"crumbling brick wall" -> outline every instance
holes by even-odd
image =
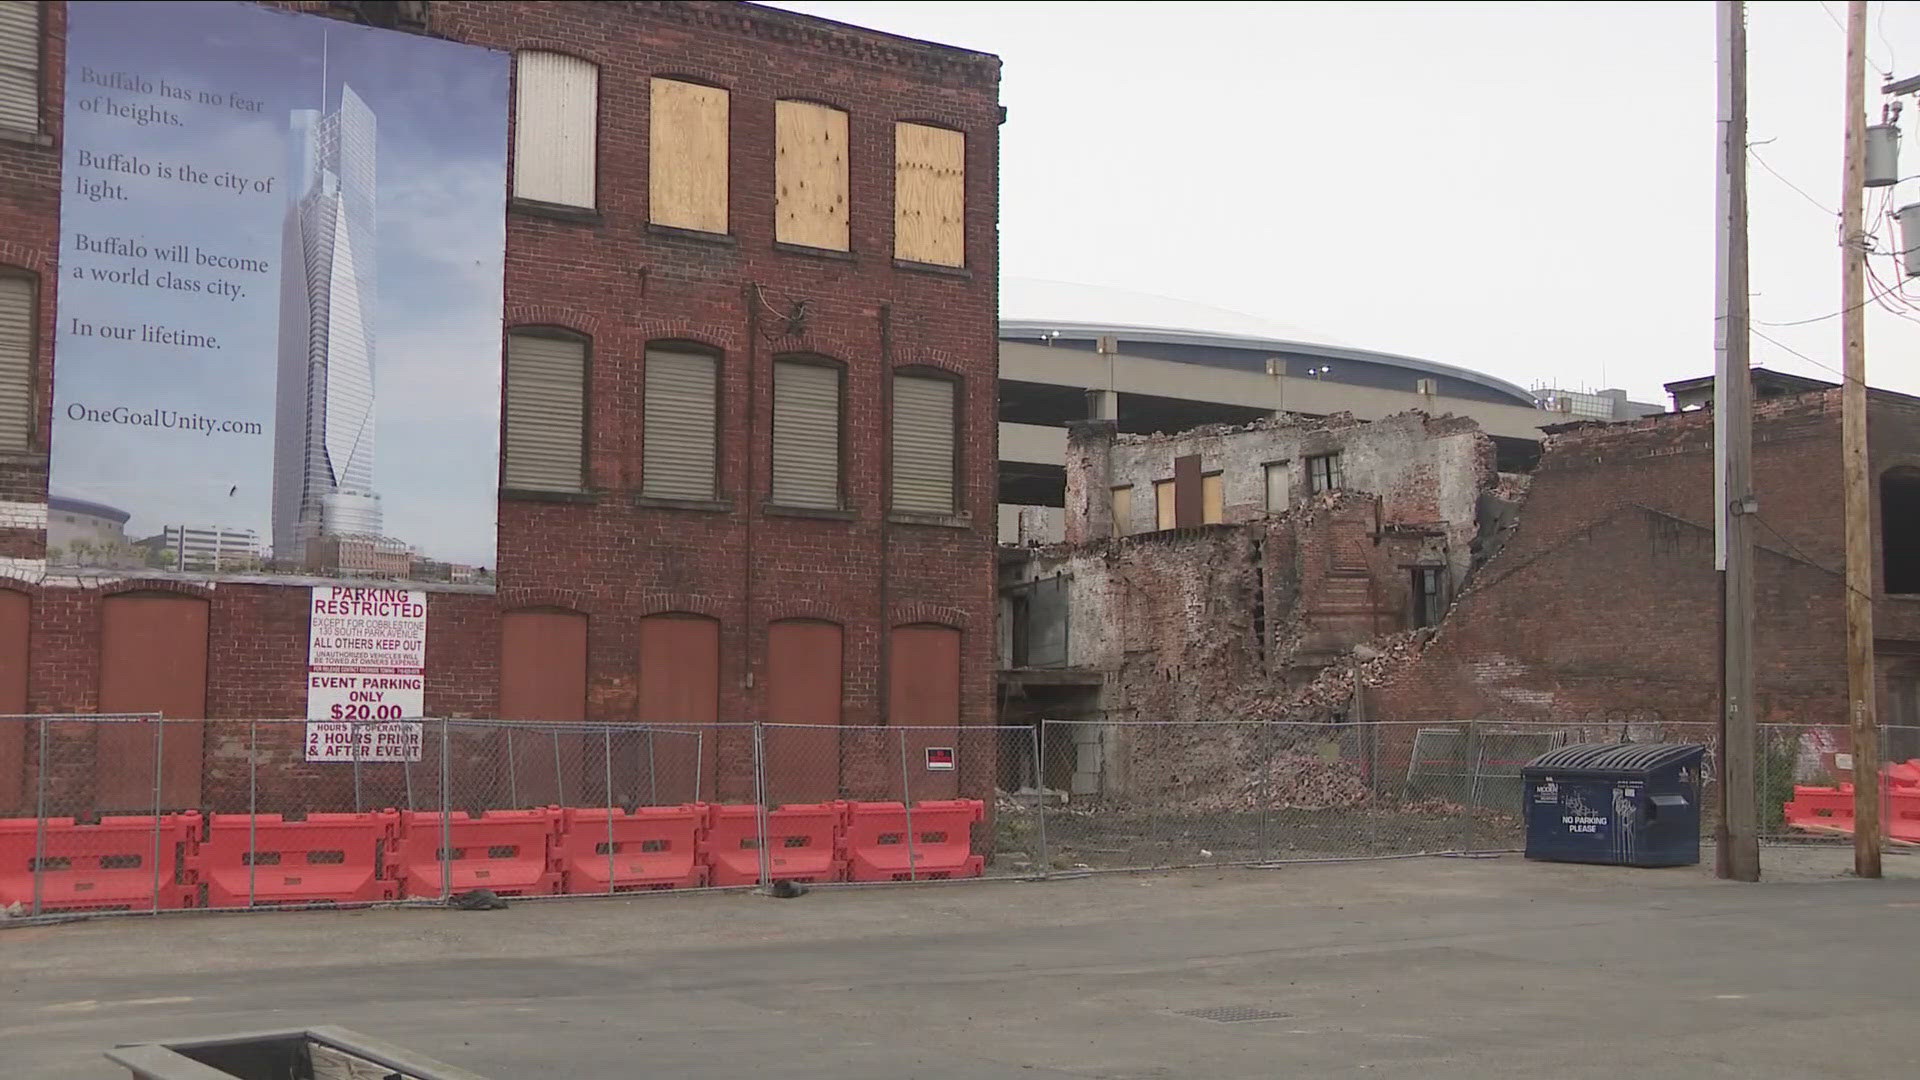
[[[1238,427],[1210,425],[1171,435],[1112,437],[1110,423],[1085,423],[1070,429],[1067,464],[1067,537],[1077,542],[1113,535],[1109,487],[1132,486],[1132,518],[1121,531],[1129,535],[1155,529],[1154,483],[1172,479],[1175,458],[1199,455],[1202,473],[1220,473],[1224,523],[1251,522],[1267,516],[1268,466],[1284,469],[1290,503],[1301,504],[1312,496],[1307,459],[1339,453],[1345,489],[1380,496],[1379,525],[1429,526],[1444,534],[1453,584],[1457,586],[1468,572],[1479,494],[1494,482],[1494,445],[1471,419],[1408,412],[1369,422],[1345,414],[1315,419],[1291,417]]]
[[[1388,675],[1370,697],[1379,719],[1437,721],[1484,719],[1654,723],[1713,722],[1717,711],[1719,579],[1713,565],[1711,415],[1693,412],[1613,425],[1574,425],[1550,438],[1510,544],[1482,570],[1419,659]],[[1757,560],[1756,690],[1761,721],[1844,723],[1845,686],[1838,392],[1761,403],[1756,409],[1754,467],[1760,509]]]

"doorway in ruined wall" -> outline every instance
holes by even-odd
[[[768,627],[766,722],[807,727],[769,729],[765,738],[766,798],[770,804],[811,803],[832,800],[841,795],[843,664],[843,629],[836,623],[813,619],[792,619],[773,622]]]
[[[27,711],[27,674],[29,658],[29,630],[31,619],[31,598],[24,592],[0,588],[0,717],[21,715]],[[28,730],[34,726],[22,721],[0,719],[0,815],[30,813],[31,790],[27,767]]]
[[[501,757],[507,764],[506,775],[487,778],[495,790],[488,804],[524,808],[552,805],[583,805],[590,778],[596,791],[602,786],[597,769],[587,769],[587,758],[598,756],[599,746],[589,747],[587,737],[562,725],[576,726],[586,720],[588,615],[556,607],[506,611],[501,626],[500,710],[502,719],[553,724],[555,729],[544,734],[517,727],[500,733]]]
[[[154,813],[156,774],[160,782],[159,805],[162,811],[192,808],[200,805],[203,724],[176,722],[206,717],[209,605],[205,599],[175,594],[134,592],[109,596],[101,604],[99,711],[103,713],[161,713],[169,722],[163,726],[148,722],[99,724],[95,745],[95,813]]]
[[[633,760],[646,760],[650,770],[644,778],[652,800],[675,803],[703,798],[716,800],[720,748],[712,726],[719,721],[720,666],[720,622],[714,618],[688,613],[660,613],[640,620],[637,719],[645,724],[660,725],[669,731],[642,738],[645,745],[633,747]]]

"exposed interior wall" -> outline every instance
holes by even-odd
[[[1380,526],[1426,527],[1445,537],[1445,560],[1456,588],[1469,571],[1479,495],[1494,483],[1492,443],[1472,420],[1409,412],[1366,423],[1346,414],[1317,420],[1291,418],[1234,428],[1209,426],[1171,435],[1110,437],[1104,425],[1081,424],[1070,431],[1068,453],[1067,539],[1092,539],[1113,534],[1111,487],[1132,486],[1131,520],[1117,526],[1125,535],[1155,531],[1158,524],[1152,500],[1138,497],[1159,482],[1174,478],[1174,460],[1197,456],[1202,477],[1218,475],[1219,520],[1224,523],[1255,521],[1279,510],[1268,505],[1269,491],[1284,491],[1290,505],[1306,504],[1316,493],[1309,469],[1310,458],[1338,454],[1342,490],[1379,495]],[[1193,496],[1203,505],[1204,490]]]

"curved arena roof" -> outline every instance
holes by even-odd
[[[1424,375],[1444,376],[1472,383],[1532,408],[1535,395],[1517,384],[1457,366],[1353,346],[1334,338],[1231,310],[1120,289],[1052,281],[1008,277],[1001,282],[999,333],[1002,339],[1040,338],[1053,333],[1074,339],[1113,335],[1133,341],[1166,345],[1271,352],[1400,368]]]

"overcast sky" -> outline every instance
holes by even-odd
[[[1662,382],[1712,372],[1715,69],[1714,4],[1704,1],[1658,4],[1301,3],[1267,4],[848,2],[778,5],[894,33],[998,53],[1003,59],[1001,274],[1123,287],[1233,309],[1353,343],[1479,369],[1525,385],[1624,386],[1639,400],[1664,401]],[[1805,194],[1752,163],[1753,318],[1778,324],[1838,311],[1837,208],[1841,162],[1844,2],[1781,0],[1751,6],[1751,138],[1758,156]],[[1868,322],[1869,383],[1920,394],[1920,312],[1901,317],[1874,307]],[[1814,364],[1756,336],[1755,363],[1820,378],[1839,366],[1837,318],[1795,327],[1756,326]],[[1920,74],[1920,3],[1872,4],[1869,40],[1873,67]],[[1919,178],[1898,186],[1891,206],[1920,201]],[[1920,144],[1909,138],[1902,173],[1920,174]],[[1869,71],[1869,106],[1878,117],[1880,71]],[[1890,255],[1872,261],[1883,283],[1896,282]]]

